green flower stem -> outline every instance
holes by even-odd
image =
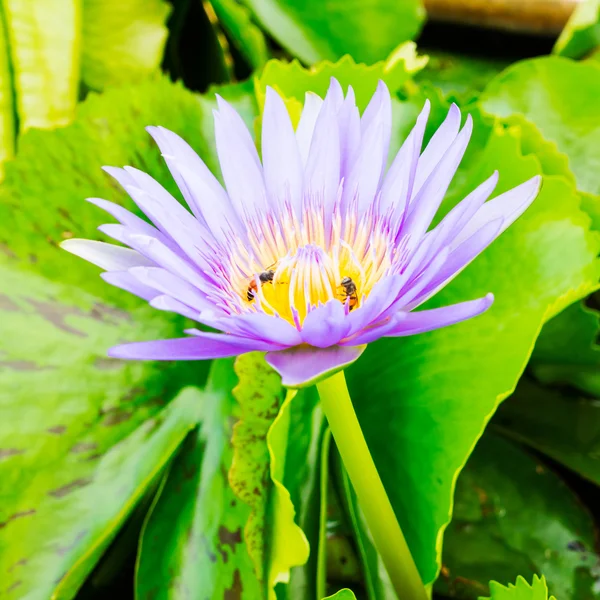
[[[428,596],[378,473],[365,440],[349,395],[343,371],[341,371],[331,377],[317,384],[322,406],[345,467],[356,493],[376,548],[382,559],[397,594],[400,600],[427,600]]]

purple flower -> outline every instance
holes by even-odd
[[[111,357],[158,360],[196,360],[226,357],[252,351],[266,351],[266,359],[282,376],[284,385],[299,386],[330,374],[357,360],[367,344],[384,336],[406,336],[444,327],[481,314],[492,304],[493,295],[441,308],[414,311],[461,271],[529,206],[539,190],[539,176],[487,202],[499,178],[496,172],[452,209],[435,228],[429,228],[467,147],[473,125],[469,116],[461,130],[461,114],[455,105],[421,154],[422,141],[430,106],[427,102],[415,126],[386,171],[391,129],[391,99],[382,82],[361,117],[350,87],[345,97],[340,85],[334,78],[324,101],[310,92],[295,132],[283,101],[273,89],[268,88],[262,126],[262,163],[248,129],[234,109],[220,97],[214,116],[217,147],[225,188],[181,137],[161,127],[149,127],[191,212],[148,175],[134,168],[106,168],[153,223],[154,227],[116,204],[100,199],[89,199],[121,223],[104,225],[99,230],[128,247],[74,238],[62,243],[63,248],[105,269],[104,280],[143,298],[156,308],[178,313],[222,333],[193,329],[185,331],[190,337],[125,344],[109,350]]]

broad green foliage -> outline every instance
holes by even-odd
[[[443,92],[457,94],[468,97],[482,91],[486,84],[510,63],[504,58],[490,58],[459,54],[438,50],[430,50],[426,48],[419,48],[429,56],[429,61],[425,69],[416,75],[415,79],[418,84],[437,85]]]
[[[480,441],[457,482],[453,519],[445,535],[442,573],[436,584],[437,591],[443,595],[473,600],[482,595],[490,579],[505,583],[514,580],[520,574],[529,579],[536,574],[544,573],[551,591],[558,597],[573,600],[587,600],[600,597],[593,589],[595,581],[589,570],[595,566],[593,519],[576,497],[551,470],[517,446],[490,433],[486,433]]]
[[[109,0],[5,0],[0,9],[0,131],[0,180],[2,176],[2,162],[13,157],[17,124],[21,133],[33,128],[48,129],[65,126],[74,119],[82,82],[88,88],[101,90],[108,84],[122,84],[139,80],[156,71],[161,62],[167,31],[165,23],[170,9],[166,0]]]
[[[21,130],[32,128],[47,128],[64,125],[70,122],[74,115],[79,83],[79,62],[81,47],[81,24],[82,0],[48,0],[41,2],[34,0],[4,0],[3,5],[11,57],[19,121]]]
[[[575,303],[546,324],[541,333],[533,353],[531,368],[537,379],[544,383],[570,384],[592,395],[600,396],[600,349],[596,343],[600,327],[598,311],[587,308],[583,303]]]
[[[333,2],[329,0],[310,0],[303,2],[292,0],[245,0],[257,19],[273,37],[294,56],[309,64],[313,64],[320,60],[336,60],[348,53],[360,62],[372,63],[385,58],[399,43],[413,39],[419,30],[425,15],[421,0],[407,0],[400,2],[393,0],[364,0],[359,3]]]
[[[213,364],[206,389],[198,400],[202,411],[200,428],[188,436],[171,468],[157,500],[150,513],[141,538],[136,579],[136,597],[140,600],[183,600],[189,598],[223,599],[235,594],[241,600],[253,600],[260,597],[260,589],[243,538],[243,531],[250,509],[236,498],[227,479],[233,453],[231,442],[232,416],[236,411],[231,391],[237,381],[232,366],[233,360],[222,360]]]
[[[544,577],[533,576],[532,584],[528,583],[523,577],[519,576],[515,584],[511,584],[504,586],[494,581],[490,582],[491,598],[482,598],[479,600],[548,600],[548,591],[545,579]],[[552,596],[549,600],[556,600]]]
[[[332,76],[338,80],[344,89],[349,85],[353,87],[359,109],[364,110],[375,90],[379,80],[384,80],[392,93],[398,91],[404,83],[427,64],[427,58],[417,55],[415,43],[406,43],[399,47],[385,60],[372,65],[358,64],[349,56],[345,56],[335,63],[325,61],[310,69],[306,69],[296,60],[289,63],[277,60],[269,61],[261,73],[255,80],[256,93],[260,107],[264,102],[265,89],[267,85],[273,86],[288,100],[292,98],[298,102],[297,111],[304,104],[305,94],[310,91],[324,98]]]
[[[110,85],[121,84],[140,80],[157,70],[162,59],[164,47],[168,33],[166,22],[171,8],[166,0],[80,0],[83,4],[82,34],[83,38],[81,73],[83,83],[92,89],[101,90]]]
[[[237,497],[252,509],[244,530],[246,544],[260,582],[265,580],[265,566],[268,559],[265,555],[267,507],[271,484],[269,474],[269,448],[267,444],[267,434],[271,425],[278,414],[284,393],[279,376],[265,363],[263,356],[259,353],[250,353],[236,358],[235,371],[240,381],[232,391],[240,407],[240,419],[234,427],[233,438],[234,455],[229,475],[229,481]]]
[[[323,600],[356,600],[354,593],[346,588],[339,591],[333,595],[326,598]]]
[[[167,78],[109,91],[102,95],[92,95],[80,106],[77,120],[68,127],[50,132],[30,131],[20,139],[19,159],[7,165],[6,180],[0,189],[0,222],[7,225],[0,229],[0,242],[14,253],[27,259],[19,266],[55,280],[76,285],[86,291],[117,302],[122,306],[139,306],[142,301],[106,284],[98,275],[99,270],[55,247],[64,239],[74,236],[93,239],[107,239],[95,229],[102,223],[114,220],[96,207],[84,201],[85,197],[99,197],[117,201],[132,209],[136,206],[101,168],[105,165],[121,166],[130,164],[150,173],[179,198],[177,189],[157,148],[144,128],[149,124],[160,124],[181,134],[204,157],[211,158],[213,140],[204,136],[207,121],[212,121],[211,112],[203,108],[195,95],[169,82]],[[173,319],[167,314],[154,313],[157,319],[167,322]]]
[[[523,115],[538,127],[545,138],[556,143],[559,150],[569,157],[570,166],[577,179],[578,187],[583,191],[593,194],[600,194],[600,173],[597,149],[600,144],[600,104],[596,101],[600,94],[600,65],[591,62],[579,63],[560,57],[545,57],[517,63],[504,71],[487,86],[480,99],[482,107],[490,113],[503,117],[518,113]]]
[[[309,544],[303,531],[294,521],[295,512],[289,491],[284,485],[285,473],[288,466],[286,458],[288,443],[294,444],[295,439],[290,437],[292,421],[292,403],[297,393],[297,390],[288,390],[285,399],[277,416],[269,429],[266,439],[269,452],[269,468],[272,485],[269,501],[269,530],[271,534],[268,545],[269,551],[268,584],[270,590],[278,583],[287,583],[290,579],[290,568],[305,565],[309,557]],[[291,468],[299,469],[300,465],[296,461]],[[305,412],[303,416],[310,417],[310,412]],[[275,593],[271,591],[271,597],[276,598]]]
[[[599,248],[597,235],[589,232],[589,217],[579,209],[579,198],[567,173],[560,169],[561,160],[548,160],[555,150],[534,129],[513,124],[507,128],[499,121],[490,128],[487,141],[477,136],[445,205],[447,209],[496,169],[501,173],[498,193],[540,172],[545,172],[543,189],[532,207],[513,225],[494,244],[435,298],[431,305],[443,305],[478,297],[492,291],[496,302],[486,314],[468,322],[431,333],[395,340],[383,340],[370,345],[363,356],[347,371],[352,394],[368,442],[425,583],[432,582],[437,576],[443,531],[451,516],[454,482],[488,420],[500,401],[510,394],[524,368],[543,321],[576,298],[583,296],[595,286],[599,273],[595,258]],[[533,148],[542,158],[530,153]]]
[[[0,182],[3,178],[3,164],[5,160],[12,158],[15,148],[15,131],[16,127],[14,111],[14,106],[12,82],[12,75],[10,69],[10,63],[8,53],[8,45],[7,34],[4,22],[3,8],[0,5]]]
[[[284,401],[280,378],[266,363],[261,353],[251,353],[236,358],[235,369],[239,382],[233,391],[240,407],[240,419],[234,428],[233,437],[234,456],[228,478],[235,494],[252,509],[244,529],[244,538],[264,593],[274,599],[274,584],[289,581],[291,567],[302,565],[307,562],[309,548],[304,533],[294,521],[295,511],[289,491],[283,484],[289,471],[288,480],[297,478],[301,466],[297,452],[306,451],[317,441],[322,420],[317,419],[317,429],[310,427],[306,432],[290,430],[290,424],[296,422],[292,407],[296,391],[289,391]],[[306,405],[307,399],[302,396],[301,416],[311,421],[315,405],[314,399]],[[297,499],[302,483],[297,482],[293,488]],[[286,455],[289,443],[291,452],[289,461]]]
[[[213,8],[219,21],[230,37],[234,44],[251,67],[255,69],[262,67],[267,61],[269,57],[269,52],[264,34],[252,20],[252,16],[248,8],[235,0],[211,0],[210,4]]]
[[[172,189],[173,185],[142,125],[158,121],[183,133],[190,127],[189,141],[201,152],[207,152],[200,133],[203,111],[193,95],[163,80],[91,98],[82,105],[78,121],[64,129],[51,132],[30,131],[23,136],[20,157],[9,165],[7,179],[0,192],[0,278],[3,284],[0,299],[0,368],[3,385],[0,400],[0,478],[3,482],[0,523],[0,579],[3,587],[34,599],[47,600],[58,584],[57,599],[71,599],[136,502],[198,419],[198,397],[191,391],[170,402],[186,382],[202,384],[208,364],[122,362],[106,358],[106,349],[122,341],[174,337],[184,328],[183,319],[154,310],[141,301],[102,282],[96,268],[59,250],[55,244],[67,235],[93,236],[102,215],[82,200],[87,195],[98,195],[123,202],[123,196],[99,169],[102,164],[131,164],[148,170]]]
[[[600,486],[600,407],[596,399],[567,393],[558,389],[548,388],[524,378],[519,384],[515,392],[500,409],[493,422],[494,426],[505,435],[524,443],[549,456]]]
[[[577,5],[563,31],[556,42],[552,53],[576,59],[583,57],[600,44],[600,0],[584,0]]]

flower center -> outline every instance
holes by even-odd
[[[285,211],[278,221],[263,219],[259,222],[247,221],[248,241],[238,241],[236,250],[230,260],[228,277],[234,297],[228,296],[227,305],[236,313],[260,311],[270,315],[278,315],[297,327],[301,326],[307,314],[320,305],[335,299],[342,303],[348,312],[359,309],[377,282],[387,273],[401,249],[390,233],[393,229],[387,218],[374,218],[372,212],[358,216],[358,211],[347,213],[343,220],[335,206],[331,216],[326,218],[322,211],[305,210],[301,223],[295,219],[293,211]]]
[[[275,264],[257,275],[250,281],[247,292],[247,299],[268,314],[278,314],[299,327],[310,310],[333,299],[344,303],[348,311],[357,308],[360,304],[366,278],[361,265],[349,259],[351,252],[329,254],[322,248],[313,243],[299,248],[295,253],[286,255]]]

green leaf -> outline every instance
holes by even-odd
[[[600,65],[591,62],[579,63],[560,57],[543,57],[520,62],[508,68],[491,82],[480,97],[481,106],[490,113],[503,117],[515,114],[522,114],[539,128],[545,138],[556,143],[559,150],[568,156],[571,168],[577,179],[578,187],[583,191],[593,194],[600,194],[600,174],[596,150],[600,144],[600,105],[596,100],[600,95]]]
[[[307,563],[309,550],[305,535],[295,522],[295,510],[289,492],[283,484],[286,467],[286,456],[288,441],[291,412],[291,402],[297,392],[289,391],[282,402],[284,392],[279,375],[269,367],[260,353],[249,353],[236,358],[235,370],[240,382],[232,392],[240,404],[241,417],[234,427],[233,441],[234,455],[229,475],[230,484],[238,498],[250,507],[251,511],[244,530],[244,538],[258,578],[269,598],[275,598],[274,586],[278,583],[289,581],[291,567]]]
[[[543,188],[533,206],[488,249],[435,298],[429,306],[440,306],[495,293],[495,303],[486,314],[459,325],[409,338],[381,340],[369,346],[360,360],[348,369],[349,387],[368,443],[425,584],[437,577],[443,532],[451,514],[453,489],[457,476],[499,402],[511,393],[527,362],[535,340],[544,321],[577,298],[582,297],[598,284],[598,235],[589,231],[590,219],[580,208],[580,201],[568,172],[560,169],[564,162],[548,159],[557,151],[532,128],[495,122],[482,138],[478,132],[445,204],[445,210],[497,169],[501,173],[498,194],[540,172],[545,172]]]
[[[545,578],[534,575],[531,586],[522,576],[517,577],[516,583],[503,586],[494,581],[490,582],[491,596],[490,600],[548,600],[548,591]],[[549,600],[555,600],[552,596]]]
[[[511,443],[494,434],[486,433],[480,441],[458,480],[455,498],[455,509],[453,519],[446,533],[443,557],[444,567],[435,588],[439,593],[460,598],[473,599],[487,594],[487,582],[491,579],[503,582],[513,581],[519,573],[529,578],[535,574],[545,573],[551,590],[559,597],[580,600],[600,597],[593,589],[594,581],[590,571],[594,546],[594,523],[592,517],[560,478],[539,461]]]
[[[214,361],[207,386],[201,397],[202,425],[198,430],[189,435],[171,468],[158,498],[147,519],[141,540],[136,576],[136,597],[140,600],[178,599],[202,597],[220,599],[236,593],[238,598],[252,600],[260,597],[260,587],[244,542],[242,530],[249,515],[249,507],[238,501],[228,483],[227,472],[230,467],[233,453],[231,442],[232,415],[235,411],[235,402],[230,391],[237,381],[230,360]]]
[[[600,0],[583,0],[581,3],[577,4],[573,12],[561,34],[557,40],[551,53],[571,58],[577,59],[585,56],[597,46],[600,45]]]
[[[31,130],[19,139],[19,159],[6,165],[6,179],[0,190],[0,231],[0,243],[24,259],[19,268],[29,270],[55,280],[75,285],[106,300],[115,301],[120,307],[138,307],[142,301],[105,283],[98,275],[98,269],[56,247],[59,242],[74,236],[85,238],[107,240],[97,230],[98,225],[111,219],[102,211],[83,200],[87,197],[100,197],[115,201],[140,214],[135,205],[101,168],[105,165],[133,165],[149,173],[177,197],[181,197],[158,149],[144,128],[150,124],[160,124],[182,135],[209,164],[215,164],[212,131],[210,104],[205,108],[197,96],[164,78],[108,91],[102,95],[91,94],[79,107],[76,121],[67,127],[50,132]],[[157,312],[157,318],[168,322],[172,317]]]
[[[545,387],[528,378],[522,378],[515,392],[501,407],[493,421],[495,428],[502,433],[547,455],[600,486],[600,408],[597,401],[588,397],[565,393],[559,389]]]
[[[71,121],[74,115],[79,85],[79,64],[81,40],[81,0],[47,0],[42,2],[15,0],[5,0],[3,4],[15,82],[17,107],[21,131],[31,128],[48,128],[64,126]]]
[[[313,64],[320,60],[336,60],[347,54],[351,55],[355,60],[369,64],[385,58],[399,43],[413,39],[419,31],[426,14],[420,0],[407,0],[400,2],[393,0],[364,0],[359,3],[335,3],[310,0],[300,3],[295,0],[245,0],[258,20],[274,39],[293,55],[307,64]]]
[[[5,27],[5,22],[4,9],[0,4],[0,182],[4,176],[3,163],[14,156],[16,130],[11,69],[9,57],[7,34]]]
[[[268,430],[266,438],[269,453],[272,488],[269,500],[269,527],[272,533],[268,544],[269,550],[268,585],[270,590],[278,583],[288,583],[290,579],[290,571],[292,567],[304,565],[309,559],[309,545],[303,530],[294,522],[295,512],[290,493],[283,483],[286,472],[289,468],[286,454],[288,446],[292,447],[294,440],[289,440],[292,417],[292,402],[297,394],[297,390],[289,390],[277,416]],[[301,465],[297,456],[290,467],[298,469]],[[274,591],[270,596],[275,598]]]
[[[415,43],[406,43],[399,47],[387,59],[368,66],[364,64],[357,64],[351,56],[345,56],[335,63],[324,61],[310,69],[304,68],[299,61],[295,60],[290,63],[278,60],[270,60],[261,73],[255,79],[255,91],[261,108],[264,104],[266,86],[271,86],[278,90],[288,101],[294,100],[297,114],[291,111],[293,117],[299,118],[299,112],[304,102],[306,93],[310,91],[324,98],[330,83],[331,77],[335,77],[344,89],[349,85],[353,86],[359,110],[364,110],[376,89],[379,80],[383,80],[388,86],[392,94],[401,88],[404,83],[427,64],[427,58],[417,55]]]
[[[326,596],[328,597],[323,600],[356,600],[354,593],[349,589],[345,588],[330,596]]]
[[[203,138],[204,111],[196,96],[163,79],[89,97],[80,107],[78,119],[65,129],[50,131],[31,130],[22,137],[19,157],[7,165],[7,178],[0,191],[0,277],[3,283],[0,299],[0,367],[2,382],[0,397],[0,478],[5,484],[0,517],[0,579],[3,589],[10,587],[34,598],[50,598],[58,584],[57,599],[71,599],[140,497],[199,417],[198,396],[191,391],[174,398],[187,383],[203,384],[209,363],[173,363],[127,362],[106,358],[107,348],[124,341],[176,337],[185,326],[182,318],[157,311],[126,293],[106,285],[98,276],[98,269],[58,249],[55,243],[75,233],[92,238],[103,215],[82,200],[89,195],[123,201],[124,196],[99,169],[104,164],[131,164],[146,170],[172,190],[173,182],[142,126],[158,122],[184,135],[206,157],[213,152]]]
[[[166,22],[170,12],[170,5],[164,0],[81,0],[83,4],[83,45],[81,63],[81,73],[83,81],[90,89],[102,90],[107,86],[126,83],[133,83],[144,78],[159,68],[168,32]]]
[[[268,559],[265,555],[266,538],[265,537],[268,499],[271,484],[269,474],[269,449],[267,443],[267,434],[272,423],[278,414],[284,392],[280,378],[266,363],[260,353],[249,353],[236,358],[235,371],[240,383],[234,388],[233,393],[240,406],[240,419],[234,427],[233,440],[234,455],[229,475],[229,481],[237,497],[252,509],[244,530],[245,541],[258,578],[263,583],[266,579],[265,567]]]
[[[261,30],[252,20],[252,15],[246,7],[235,0],[209,0],[220,22],[234,44],[251,67],[257,69],[263,66],[269,58],[269,52],[264,34]]]
[[[599,315],[595,310],[588,308],[582,303],[575,303],[555,317],[545,325],[536,344],[531,363],[531,371],[540,382],[547,384],[569,384],[589,394],[600,395],[600,348],[596,342],[600,328]]]
[[[285,453],[285,462],[282,483],[289,494],[296,513],[296,521],[309,542],[310,554],[306,562],[291,569],[289,583],[276,589],[278,599],[286,598],[290,599],[312,597],[317,585],[318,560],[321,547],[321,527],[327,500],[323,495],[323,487],[327,485],[327,462],[329,437],[325,426],[325,422],[315,388],[299,390],[286,409],[289,414],[289,423]],[[275,454],[279,470],[283,463],[280,452]],[[272,451],[277,449],[273,446]]]
[[[442,50],[419,48],[429,56],[428,64],[415,78],[417,83],[428,83],[433,84],[447,94],[459,94],[466,97],[474,95],[483,90],[487,83],[510,63],[505,57],[491,58],[473,55],[459,54]]]

